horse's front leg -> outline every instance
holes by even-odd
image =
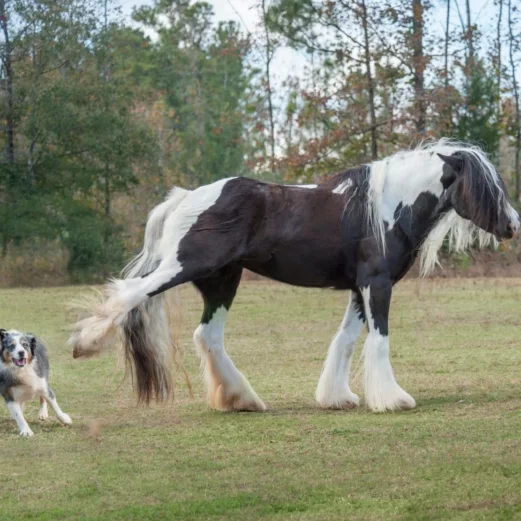
[[[414,399],[397,384],[390,362],[388,320],[392,288],[392,283],[386,272],[370,273],[359,281],[359,286],[362,294],[368,327],[368,335],[364,345],[364,368],[365,376],[364,381],[366,402],[368,407],[374,411],[382,411],[414,408],[416,404]]]

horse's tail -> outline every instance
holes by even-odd
[[[176,345],[173,334],[177,328],[171,327],[178,304],[178,294],[176,288],[149,298],[136,306],[122,306],[121,294],[125,286],[124,280],[115,280],[106,286],[105,292],[97,302],[90,302],[82,307],[89,311],[89,316],[78,321],[69,341],[73,348],[74,358],[96,355],[113,344],[115,333],[119,332],[128,370],[136,384],[138,400],[148,404],[153,398],[159,401],[168,398],[173,392],[172,365],[176,355]],[[165,221],[177,208],[189,192],[180,188],[174,188],[166,201],[156,207],[150,214],[147,222],[143,250],[123,269],[123,274],[126,279],[140,279],[156,269],[161,260],[159,250]]]

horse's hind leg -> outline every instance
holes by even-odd
[[[209,405],[214,409],[226,411],[262,411],[266,409],[265,405],[255,392],[243,374],[237,369],[224,349],[224,325],[239,284],[242,270],[239,266],[231,264],[222,268],[209,277],[196,280],[193,283],[200,291],[204,300],[204,310],[201,322],[194,334],[194,342],[201,361],[205,382],[207,386]]]
[[[360,293],[353,292],[350,297],[349,303],[341,325],[330,345],[327,356],[318,384],[315,395],[317,401],[323,408],[342,409],[354,408],[359,405],[359,397],[351,391],[349,383],[349,375],[352,357],[356,342],[362,330],[365,318],[363,301]]]

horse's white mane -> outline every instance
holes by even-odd
[[[370,164],[370,169],[367,198],[368,206],[368,223],[383,252],[386,246],[385,234],[386,229],[382,213],[385,183],[388,176],[392,174],[395,168],[403,167],[403,162],[396,164],[397,159],[403,160],[407,156],[412,157],[421,155],[425,162],[435,159],[439,161],[436,153],[447,155],[460,151],[472,156],[481,167],[480,170],[487,185],[497,188],[498,198],[498,211],[505,202],[505,198],[499,175],[484,151],[478,147],[447,138],[443,138],[437,141],[424,142],[412,150],[398,152],[383,160]],[[482,230],[470,221],[462,218],[453,210],[449,210],[435,225],[421,246],[419,254],[421,277],[427,276],[439,264],[438,253],[446,237],[448,237],[449,252],[465,252],[476,242],[481,248],[491,244],[496,246],[497,242],[493,235]],[[418,176],[428,171],[428,167],[418,172]]]

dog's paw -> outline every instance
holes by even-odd
[[[38,417],[38,419],[43,421],[47,420],[49,416],[47,411],[42,411],[44,412],[39,412]]]
[[[27,426],[21,429],[23,430],[20,431],[20,435],[26,437],[31,437],[35,435],[29,426]]]
[[[72,423],[70,416],[64,413],[58,417],[58,420],[62,423],[67,425],[71,425]]]

